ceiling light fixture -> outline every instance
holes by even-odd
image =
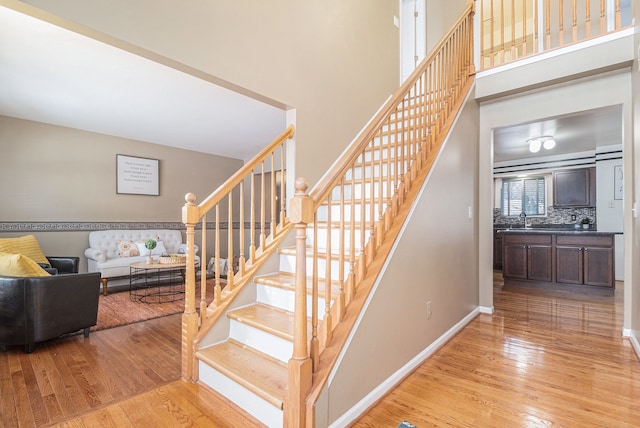
[[[541,136],[528,139],[526,142],[529,146],[529,151],[533,153],[538,153],[543,146],[547,150],[554,148],[557,142],[550,136]]]

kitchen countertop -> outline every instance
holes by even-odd
[[[615,234],[620,234],[623,232],[602,232],[591,229],[586,230],[582,229],[560,228],[514,228],[498,229],[498,233],[515,234],[545,234],[568,235],[579,235],[602,236],[607,236]]]

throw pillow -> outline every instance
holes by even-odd
[[[157,241],[156,246],[151,252],[151,255],[161,255],[167,252],[167,251],[164,245],[163,241]]]
[[[149,256],[151,253],[151,251],[145,247],[145,241],[138,241],[134,243],[136,244],[140,256]]]
[[[137,241],[136,245],[141,257],[142,256],[157,255],[161,255],[167,251],[164,245],[163,241],[156,241],[156,247],[152,250],[147,249],[145,245],[145,241]]]
[[[35,236],[33,235],[27,235],[17,238],[0,238],[0,252],[3,252],[13,254],[21,254],[29,258],[38,263],[48,264],[49,262],[42,250]]]
[[[13,254],[4,252],[0,252],[0,275],[18,277],[30,277],[51,276],[43,269],[33,260],[21,254]]]
[[[135,242],[129,241],[123,241],[117,240],[117,252],[119,257],[132,257],[137,256],[140,254],[137,246]]]

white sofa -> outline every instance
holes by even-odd
[[[178,230],[159,229],[161,230],[114,230],[94,231],[89,233],[89,248],[84,251],[88,261],[88,272],[99,272],[101,276],[103,294],[107,295],[107,284],[110,280],[113,285],[129,285],[130,264],[136,262],[142,262],[146,260],[146,255],[136,255],[130,256],[125,252],[119,251],[119,243],[141,243],[151,238],[158,241],[158,246],[150,253],[155,259],[164,252],[171,254],[186,253],[186,246],[183,242],[182,232]],[[132,253],[138,253],[136,245],[132,244],[130,248],[136,248]],[[199,266],[199,257],[196,256],[196,266]],[[196,245],[196,253],[199,251]],[[124,245],[120,245],[121,250]]]

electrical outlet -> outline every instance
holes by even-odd
[[[576,216],[577,215],[573,214],[571,216],[571,221],[576,221]]]
[[[429,319],[431,318],[432,314],[432,308],[431,301],[428,301],[426,307],[426,318]]]

